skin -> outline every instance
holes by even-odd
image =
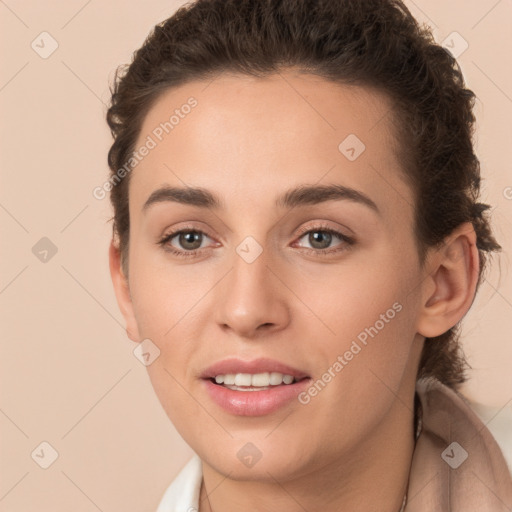
[[[110,269],[118,303],[126,321],[128,337],[137,343],[149,337],[162,353],[147,369],[156,393],[171,422],[204,462],[200,511],[271,510],[345,510],[397,512],[405,494],[413,448],[413,399],[417,368],[425,337],[440,335],[463,318],[474,297],[478,271],[476,236],[470,223],[458,227],[438,250],[430,249],[424,266],[420,265],[415,242],[412,192],[401,176],[387,98],[376,90],[338,85],[291,69],[267,78],[222,74],[211,83],[195,81],[165,92],[145,118],[136,147],[192,95],[199,103],[132,171],[129,193],[130,225],[129,282],[121,271],[119,252],[113,242],[110,248]],[[208,365],[228,357],[275,359],[305,371],[315,380],[320,378],[366,327],[372,326],[397,301],[403,308],[306,406],[296,401],[273,413],[258,417],[237,416],[224,411],[208,397],[198,376]],[[339,184],[359,190],[375,201],[380,213],[356,201],[344,199],[286,209],[274,206],[275,197],[300,184]],[[221,197],[225,208],[216,210],[170,202],[156,203],[142,214],[142,206],[153,191],[163,185],[204,187]],[[182,259],[165,251],[156,242],[171,230],[191,228],[205,232],[198,255]],[[314,232],[320,223],[355,239],[353,246],[334,236],[316,247],[304,228]],[[367,148],[355,161],[349,161],[337,147],[350,134],[356,134]],[[249,265],[235,250],[247,236],[253,236],[264,252]],[[248,441],[257,446],[263,456],[253,467],[245,467],[236,454]],[[189,252],[176,235],[172,242],[175,249]],[[341,250],[324,256],[318,255],[322,248]]]

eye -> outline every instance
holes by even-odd
[[[299,240],[306,238],[311,247],[312,248],[305,247],[306,251],[315,254],[324,255],[342,251],[353,245],[355,243],[354,239],[338,231],[327,226],[315,226],[317,227],[302,228]],[[337,239],[341,241],[334,248],[330,247],[332,242]]]
[[[188,257],[196,255],[199,250],[203,249],[202,245],[205,238],[211,238],[204,232],[197,229],[181,229],[167,234],[157,242],[158,244],[164,248],[164,250],[178,256]],[[175,244],[172,243],[175,238]]]

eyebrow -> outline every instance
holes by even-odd
[[[287,191],[276,199],[275,207],[292,208],[300,206],[313,205],[333,200],[349,200],[364,205],[380,215],[380,211],[375,202],[362,192],[352,188],[337,184],[330,185],[301,185]],[[142,208],[143,213],[147,211],[151,205],[164,202],[172,202],[199,207],[218,210],[223,208],[223,203],[220,198],[210,191],[201,187],[188,187],[184,188],[178,187],[164,186],[151,193]]]

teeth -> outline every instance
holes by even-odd
[[[227,385],[234,385],[235,383],[235,374],[227,374],[223,376],[223,383]]]
[[[215,382],[218,384],[223,384],[227,387],[238,389],[239,386],[268,388],[268,386],[274,386],[283,384],[290,384],[295,381],[292,375],[283,374],[278,372],[263,372],[265,373],[251,374],[246,373],[228,374],[223,374],[215,376]]]
[[[283,378],[283,382],[286,384],[291,384],[293,382],[294,378],[293,376],[288,375],[284,375]]]
[[[270,385],[278,385],[282,383],[283,379],[283,374],[278,373],[276,372],[272,372],[271,374],[270,372],[269,381]]]
[[[253,374],[251,380],[251,385],[256,387],[260,387],[267,386],[270,384],[270,378],[269,373],[261,373],[257,374]]]

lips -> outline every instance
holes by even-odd
[[[212,365],[202,372],[200,376],[203,383],[203,388],[212,401],[226,412],[232,415],[241,416],[261,416],[273,413],[285,407],[300,406],[297,400],[298,395],[306,389],[311,380],[306,372],[275,360],[262,358],[249,361],[233,358],[220,361]],[[280,374],[293,377],[293,382],[276,385],[263,386],[258,389],[253,387],[234,386],[216,383],[215,378],[221,376],[245,376],[249,374],[256,375],[268,374],[275,375]]]

